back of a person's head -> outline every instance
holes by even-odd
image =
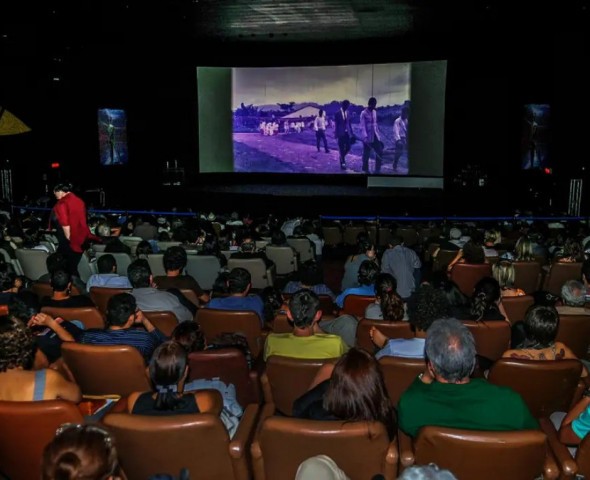
[[[134,296],[128,293],[122,293],[111,296],[107,303],[106,322],[106,326],[121,326],[126,324],[131,315],[135,314],[137,307],[136,300]]]
[[[174,329],[170,338],[183,346],[188,353],[205,350],[205,339],[199,323],[190,321],[192,322],[180,322]]]
[[[358,272],[358,281],[360,285],[370,285],[374,284],[375,278],[379,272],[379,268],[375,262],[368,260],[364,260],[359,267]]]
[[[16,275],[12,269],[8,264],[4,263],[0,263],[0,291],[4,291],[10,289],[14,286],[14,282],[16,278]]]
[[[397,281],[390,273],[378,273],[375,277],[375,294],[379,299],[379,303],[384,320],[391,321],[402,320],[404,316],[405,312],[404,302],[399,296],[396,291],[397,287]]]
[[[585,298],[586,290],[583,283],[577,280],[567,280],[563,285],[561,289],[561,297],[564,304],[568,306],[579,307],[584,306],[585,302]]]
[[[451,309],[447,298],[444,292],[429,285],[420,285],[408,302],[408,315],[410,324],[417,330],[427,331],[435,321],[444,318],[448,318],[451,314]]]
[[[53,290],[58,292],[62,292],[66,291],[71,282],[71,275],[67,272],[63,270],[58,270],[53,272],[51,276],[51,286]]]
[[[360,232],[357,238],[357,250],[358,254],[366,254],[367,251],[374,249],[374,245],[369,236],[367,232]]]
[[[404,469],[403,473],[398,478],[398,480],[457,480],[453,473],[445,469],[442,470],[434,464],[419,466],[415,465]]]
[[[485,263],[485,253],[481,244],[477,243],[473,238],[463,246],[463,256],[465,263],[472,264],[481,264]]]
[[[499,282],[494,277],[484,277],[476,283],[471,300],[470,314],[477,320],[482,319],[486,312],[496,305],[501,296],[501,291]]]
[[[588,283],[590,283],[590,260],[586,260],[583,262],[582,269],[582,278]]]
[[[186,267],[187,263],[187,255],[186,251],[183,247],[179,246],[172,246],[167,249],[164,253],[163,258],[164,269],[167,271],[182,270]]]
[[[303,328],[311,326],[319,309],[320,302],[318,296],[313,291],[306,289],[302,289],[293,294],[289,301],[289,309],[292,320],[296,328]]]
[[[131,284],[133,288],[146,288],[150,286],[151,269],[147,260],[143,259],[137,259],[128,266],[127,275]]]
[[[330,381],[329,387],[324,398],[324,408],[340,419],[348,421],[381,421],[390,429],[394,420],[392,408],[379,365],[375,357],[362,349],[352,348],[340,358],[334,368]]]
[[[113,273],[117,265],[115,257],[111,254],[106,253],[100,256],[97,261],[97,269],[99,274],[108,274]]]
[[[323,272],[321,267],[318,263],[313,260],[309,260],[300,265],[297,275],[301,283],[306,286],[314,286],[323,283]]]
[[[138,243],[136,249],[136,253],[135,251],[136,256],[143,255],[149,255],[153,253],[154,253],[152,246],[150,242],[146,240],[142,240],[142,241]]]
[[[476,351],[474,338],[466,326],[458,320],[453,318],[435,320],[427,331],[425,346],[425,355],[437,375],[450,383],[456,383],[470,376],[475,366]]]
[[[228,292],[231,294],[244,293],[247,289],[251,282],[251,275],[249,271],[245,269],[240,267],[236,267],[230,271],[227,280]]]
[[[154,407],[158,410],[173,410],[180,400],[176,394],[178,390],[178,385],[187,372],[188,356],[184,347],[175,341],[167,341],[158,346],[155,350],[149,364],[149,372],[150,378],[156,390],[156,396]]]
[[[95,231],[96,235],[100,237],[110,237],[111,235],[111,227],[105,222],[101,222],[96,226]]]
[[[57,270],[68,270],[68,262],[66,257],[60,252],[55,252],[48,255],[46,259],[46,266],[49,273],[51,274]]]
[[[557,311],[553,306],[533,305],[527,310],[523,324],[525,332],[525,346],[528,348],[534,348],[538,349],[547,348],[553,345],[556,338],[559,325],[559,315]]]
[[[279,311],[284,302],[281,289],[275,286],[266,286],[260,294],[264,307],[264,311],[265,321],[272,322]]]
[[[498,282],[501,288],[511,288],[514,286],[515,276],[515,269],[513,263],[509,261],[502,260],[494,264],[492,268],[493,276]]]
[[[107,479],[120,480],[121,476],[114,440],[107,431],[94,424],[76,425],[66,425],[59,428],[55,437],[45,448],[43,453],[41,470],[42,474],[42,480],[103,480]]]
[[[73,187],[72,183],[65,181],[63,181],[56,184],[53,189],[53,192],[61,192],[59,191],[66,193],[73,191]]]
[[[516,261],[533,261],[535,257],[534,256],[534,246],[532,241],[530,237],[525,235],[519,238],[517,242],[515,247]]]
[[[13,297],[8,307],[9,309],[9,315],[20,320],[26,324],[31,318],[33,316],[41,311],[41,304],[37,295],[30,291],[23,290]]]
[[[286,236],[283,231],[279,229],[274,229],[271,235],[271,245],[280,246],[284,246],[287,242]]]
[[[18,368],[22,368],[28,370],[32,368],[34,359],[34,342],[33,335],[24,322],[17,318],[10,315],[0,316],[0,372],[4,372],[9,369]]]

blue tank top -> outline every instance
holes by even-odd
[[[33,397],[33,401],[39,401],[44,399],[44,394],[46,383],[46,371],[47,370],[44,369],[35,371],[34,388]]]

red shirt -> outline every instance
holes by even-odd
[[[66,226],[70,226],[70,247],[74,252],[79,253],[83,252],[82,246],[86,239],[92,235],[87,224],[86,217],[86,208],[84,202],[72,192],[71,192],[59,199],[54,207],[54,212],[58,222],[62,227]]]

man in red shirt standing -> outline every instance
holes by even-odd
[[[57,235],[59,242],[58,251],[64,254],[68,260],[70,274],[78,276],[77,266],[83,253],[83,245],[86,240],[94,237],[91,233],[87,224],[86,213],[86,207],[84,201],[77,196],[72,191],[72,183],[64,182],[56,185],[53,190],[57,201],[52,212],[52,219],[57,225]]]

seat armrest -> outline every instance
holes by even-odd
[[[397,474],[399,455],[397,442],[397,438],[394,438],[390,443],[388,447],[386,455],[385,460],[384,470],[385,478],[396,478]]]
[[[399,452],[399,456],[401,465],[405,468],[414,465],[415,461],[414,453],[413,448],[413,441],[411,437],[405,434],[405,433],[398,429]]]
[[[234,459],[242,458],[246,452],[246,448],[250,444],[251,438],[254,433],[256,422],[259,412],[259,406],[255,404],[251,404],[247,406],[241,419],[237,430],[232,440],[229,445],[230,456]]]
[[[573,478],[579,469],[575,461],[572,457],[567,446],[559,441],[555,427],[549,418],[542,418],[538,420],[542,430],[546,435],[549,448],[560,470],[563,474],[564,478]],[[545,466],[547,469],[547,461]]]
[[[266,270],[267,282],[268,286],[274,286],[276,279],[276,265],[273,264],[273,265]]]

